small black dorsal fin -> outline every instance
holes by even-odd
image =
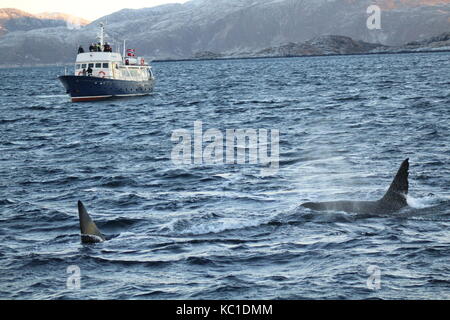
[[[409,158],[402,163],[390,187],[385,195],[381,200],[381,201],[390,203],[403,206],[407,206],[406,195],[408,194],[409,186],[408,178],[409,174]]]
[[[101,242],[106,240],[104,235],[99,230],[94,222],[89,215],[85,207],[81,201],[79,201],[78,204],[79,217],[80,223],[80,227],[82,242]]]

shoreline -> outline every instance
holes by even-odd
[[[151,60],[150,63],[166,63],[183,62],[206,61],[221,61],[244,60],[278,59],[287,58],[299,58],[328,57],[351,56],[359,56],[382,55],[410,54],[433,53],[441,53],[450,52],[450,49],[444,49],[442,50],[405,50],[395,51],[358,53],[336,54],[310,55],[298,55],[276,56],[246,57],[247,56],[239,57],[230,57],[208,58],[196,58],[174,59],[159,59]],[[14,65],[0,65],[0,69],[28,68],[51,67],[63,67],[72,66],[72,62],[63,63],[63,62],[52,64],[36,64]]]
[[[403,50],[394,52],[390,51],[384,52],[375,52],[359,53],[337,54],[310,55],[299,55],[277,56],[245,57],[247,56],[239,57],[231,57],[209,58],[200,58],[172,59],[157,59],[150,62],[155,62],[159,63],[176,62],[205,61],[213,61],[217,60],[221,61],[234,60],[270,59],[293,58],[325,57],[350,56],[355,56],[378,55],[412,54],[429,53],[441,53],[450,52],[450,49],[445,49],[443,50],[424,50],[420,51],[414,50]]]

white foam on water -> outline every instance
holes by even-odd
[[[427,196],[422,198],[415,198],[409,195],[407,195],[407,202],[410,207],[417,209],[421,209],[431,207],[435,205],[438,198],[434,195]]]
[[[43,99],[50,98],[65,98],[68,96],[66,95],[39,95],[35,97],[38,98],[45,98]]]
[[[252,227],[256,227],[262,224],[262,222],[257,220],[249,221],[241,221],[233,219],[222,219],[224,220],[206,223],[202,223],[197,225],[192,226],[186,230],[181,232],[183,234],[187,234],[200,235],[214,233],[219,233],[230,230],[236,230],[248,228]]]

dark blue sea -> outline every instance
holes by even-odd
[[[64,67],[0,69],[0,299],[450,299],[450,53],[425,53],[418,54],[153,63],[158,85],[150,96],[76,104],[71,103],[57,77],[64,74]],[[279,171],[270,175],[261,174],[265,164],[174,164],[171,156],[175,143],[171,140],[174,130],[184,129],[194,133],[194,121],[203,121],[203,130],[216,129],[224,133],[229,129],[279,130]],[[394,214],[366,217],[340,212],[315,212],[298,206],[305,201],[354,200],[373,200],[383,197],[402,161],[410,157],[410,176],[409,207]],[[101,244],[81,244],[77,206],[78,199],[83,202],[99,228],[111,239]]]

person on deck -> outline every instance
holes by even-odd
[[[96,48],[93,43],[92,43],[89,48],[90,53],[91,52],[94,52]]]
[[[92,76],[93,71],[91,67],[89,66],[87,70],[87,72],[88,76]]]
[[[102,52],[102,47],[101,43],[98,43],[96,47],[97,47],[97,52]]]
[[[84,50],[82,46],[80,45],[78,49],[78,54],[84,53]]]
[[[112,52],[112,49],[110,45],[106,42],[104,46],[104,52]]]

